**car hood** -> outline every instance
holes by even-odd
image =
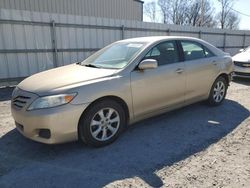
[[[21,82],[18,86],[20,89],[38,94],[43,94],[47,92],[51,92],[60,88],[75,84],[93,80],[113,75],[118,70],[96,68],[88,67],[75,64],[70,64],[72,65],[62,66],[64,67],[55,68],[50,70],[35,74],[27,78]]]
[[[250,52],[243,52],[238,54],[237,53],[234,57],[233,55],[233,61],[245,62],[249,62],[250,64]]]

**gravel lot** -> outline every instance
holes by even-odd
[[[12,88],[0,88],[0,187],[116,187],[234,187],[250,187],[250,88],[250,80],[236,80],[229,89],[226,102],[218,107],[208,107],[201,102],[160,116],[143,121],[132,126],[112,145],[98,149],[87,147],[76,142],[67,144],[50,146],[34,142],[24,138],[14,128],[14,123],[10,113],[10,96]]]

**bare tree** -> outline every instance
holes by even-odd
[[[189,0],[158,0],[158,4],[161,10],[163,18],[163,22],[166,23],[181,25],[184,25],[186,21],[186,13],[189,8]]]
[[[158,0],[158,4],[160,8],[162,15],[163,19],[163,23],[167,23],[171,22],[169,21],[170,19],[169,20],[170,13],[169,15],[170,9],[170,5],[168,1],[168,0]],[[170,0],[171,1],[173,0]]]
[[[199,2],[197,2],[193,3],[190,7],[189,12],[187,15],[187,24],[189,25],[196,26],[197,23],[200,17],[200,11],[201,7]]]
[[[189,9],[187,13],[186,12],[187,20],[187,25],[198,26],[214,27],[216,24],[215,20],[214,19],[214,14],[215,10],[211,3],[210,4],[210,0],[194,0],[191,4]]]
[[[234,29],[238,29],[239,27],[240,19],[238,15],[239,14],[237,14],[233,12],[229,12],[228,16],[225,23],[225,28],[232,29],[232,30]]]
[[[147,15],[150,19],[152,22],[156,22],[158,21],[156,13],[157,12],[156,9],[156,3],[154,2],[148,2],[150,3],[146,3],[144,6],[144,11],[145,15]]]
[[[219,26],[222,28],[226,28],[233,29],[238,28],[239,23],[240,19],[237,13],[232,12],[232,8],[234,0],[218,0],[221,5],[221,10],[216,17],[215,9],[213,5],[210,0],[158,0],[158,4],[162,13],[163,21],[164,23],[182,25],[188,25],[202,27],[214,27],[218,26],[218,22],[214,19],[217,18],[219,21]]]
[[[218,14],[219,20],[219,24],[222,29],[225,28],[231,29],[238,28],[238,27],[240,20],[239,16],[235,13],[232,12],[232,8],[234,3],[234,0],[218,0],[221,5],[221,10]]]
[[[215,10],[210,2],[210,0],[158,0],[158,5],[160,6],[163,17],[164,23],[168,23],[172,24],[183,25],[202,26],[213,27],[217,24],[215,23],[213,14]]]
[[[189,9],[190,3],[190,1],[186,0],[174,0],[173,2],[172,0],[171,6],[171,10],[173,10],[169,13],[171,13],[172,23],[174,24],[181,25],[185,25],[186,21],[186,15]]]

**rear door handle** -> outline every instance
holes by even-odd
[[[213,65],[217,65],[217,61],[215,60],[213,61],[212,62]]]
[[[184,70],[185,69],[178,68],[176,71],[176,73],[181,74]]]

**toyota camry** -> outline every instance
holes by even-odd
[[[50,144],[62,143],[77,140],[93,146],[100,147],[111,143],[116,140],[126,127],[128,125],[143,119],[147,118],[200,101],[206,101],[210,105],[216,106],[222,103],[226,95],[233,69],[232,60],[230,56],[212,45],[200,39],[185,37],[163,36],[165,37],[147,37],[128,39],[113,43],[95,53],[83,61],[49,70],[30,76],[17,85],[12,94],[11,107],[17,130],[26,137],[39,142]]]

